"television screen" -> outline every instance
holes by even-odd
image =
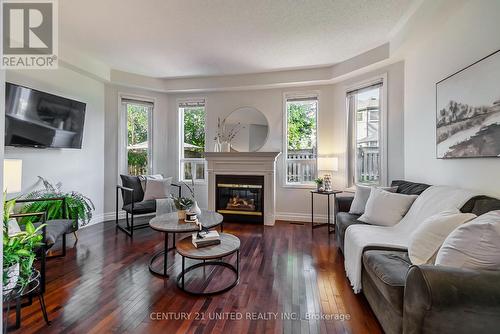
[[[81,102],[61,97],[11,83],[6,83],[5,124],[5,145],[12,146],[18,146],[64,148],[81,148],[84,124],[86,104]]]

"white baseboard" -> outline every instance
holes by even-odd
[[[309,223],[311,222],[311,214],[309,213],[301,213],[281,212],[277,212],[275,216],[276,220],[293,221],[297,221]],[[327,215],[321,215],[315,214],[314,217],[314,222],[317,223],[326,223],[328,222]],[[330,222],[333,223],[334,219],[333,215],[331,215],[330,218]]]

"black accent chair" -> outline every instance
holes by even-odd
[[[122,185],[116,185],[116,218],[115,220],[116,228],[126,233],[128,236],[133,237],[134,230],[149,227],[149,223],[134,225],[134,216],[136,215],[151,214],[156,212],[156,200],[151,200],[143,201],[144,197],[144,191],[139,176],[123,175],[119,175],[122,181]],[[126,225],[122,226],[119,222],[119,192],[121,192],[123,203],[122,210],[124,210],[126,214]],[[178,189],[178,196],[181,197],[181,186],[174,183],[170,184]]]

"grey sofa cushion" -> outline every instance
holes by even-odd
[[[142,187],[140,178],[137,176],[123,175],[119,175],[122,181],[122,185],[127,188],[134,189],[133,198],[130,193],[122,190],[122,194],[124,206],[133,202],[141,202],[144,197],[144,192]]]
[[[141,214],[154,213],[156,210],[156,200],[150,200],[146,201],[138,202],[134,203],[134,205],[133,212],[132,210],[132,204],[128,204],[123,206],[123,210],[127,211],[129,213],[137,214]]]
[[[391,186],[396,186],[398,187],[397,192],[398,193],[409,195],[419,195],[430,186],[430,185],[401,180],[396,180],[392,181]]]
[[[406,278],[411,262],[406,251],[390,250],[369,250],[364,252],[363,259],[364,273],[366,273],[377,289],[384,298],[393,308],[397,313],[402,315],[403,309],[403,303],[404,289]]]
[[[50,247],[55,244],[56,241],[64,234],[70,233],[74,231],[73,224],[76,222],[73,220],[60,219],[58,220],[52,220],[46,221],[47,226],[46,227],[46,243],[48,247]],[[34,223],[35,227],[39,227],[41,223]]]
[[[487,196],[482,195],[480,196],[476,196],[470,199],[461,209],[462,212],[467,213],[472,213],[478,216],[482,215],[488,212],[496,210],[500,210],[500,199],[494,198]]]
[[[336,217],[336,221],[335,230],[337,244],[340,249],[344,252],[344,240],[346,231],[349,226],[356,224],[362,224],[367,225],[367,224],[358,220],[361,215],[351,214],[347,212],[339,212]]]

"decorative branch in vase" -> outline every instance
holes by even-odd
[[[198,215],[201,214],[201,210],[198,205],[196,200],[195,191],[195,183],[193,177],[191,180],[191,186],[189,186],[186,182],[182,181],[183,185],[184,184],[191,194],[193,201],[193,203],[190,208],[189,211]]]
[[[236,136],[240,131],[242,127],[240,121],[233,127],[226,131],[226,121],[225,117],[222,121],[218,116],[217,131],[216,135],[214,139],[216,142],[216,147],[220,146],[220,152],[230,152],[231,142]]]

